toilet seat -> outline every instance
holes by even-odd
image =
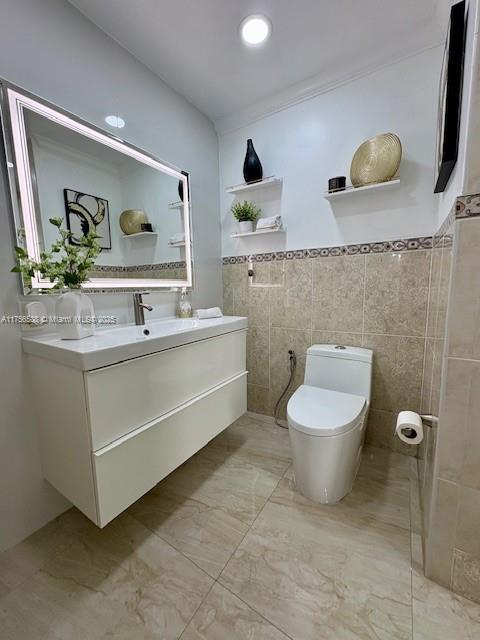
[[[303,385],[298,388],[289,401],[287,408],[287,414],[289,425],[296,430],[309,435],[324,437],[343,434],[353,429],[364,412],[367,403],[364,397],[307,385]]]

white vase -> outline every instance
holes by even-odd
[[[94,312],[93,303],[87,295],[79,290],[69,290],[58,297],[55,308],[56,322],[57,331],[62,339],[81,339],[93,335],[95,331],[95,326],[93,322]]]
[[[239,225],[240,233],[248,233],[253,232],[253,221],[239,221]]]

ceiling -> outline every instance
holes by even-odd
[[[82,13],[214,121],[236,113],[289,87],[315,77],[316,84],[331,83],[391,62],[440,43],[443,36],[442,20],[444,0],[299,0],[101,0],[68,0]],[[248,49],[240,41],[238,30],[243,17],[252,13],[265,13],[273,23],[273,35],[262,48]]]

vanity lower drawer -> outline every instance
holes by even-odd
[[[200,398],[123,438],[119,441],[93,453],[93,462],[97,492],[98,524],[102,527],[124,510],[195,453],[246,411],[246,373],[204,394]]]
[[[86,373],[85,379],[88,401],[92,446],[94,452],[123,436],[169,412],[206,391],[246,370],[245,354],[246,331],[241,330],[132,360]]]

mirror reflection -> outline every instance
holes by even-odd
[[[57,229],[48,222],[51,217],[62,217],[73,236],[71,241],[74,245],[81,236],[93,230],[100,236],[102,251],[91,274],[91,278],[153,278],[163,280],[186,280],[185,245],[185,226],[181,184],[177,178],[162,172],[99,142],[82,135],[29,109],[25,109],[25,128],[33,192],[38,240],[40,251],[48,250],[56,238]]]

